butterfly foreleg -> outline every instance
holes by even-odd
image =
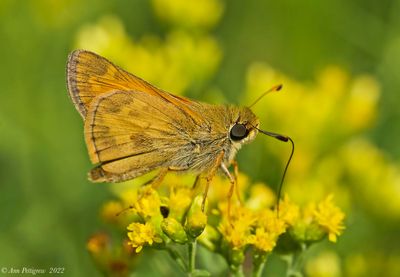
[[[224,155],[224,151],[221,151],[215,160],[214,164],[208,174],[206,178],[206,183],[205,190],[203,195],[202,208],[203,213],[205,209],[205,203],[206,201],[209,188],[209,186],[218,169],[222,163],[222,162]]]
[[[237,182],[236,184],[237,177],[232,176],[228,169],[224,163],[221,163],[221,168],[224,173],[228,178],[231,184],[229,189],[228,196],[228,202],[227,213],[229,221],[230,221],[231,217],[231,201],[233,194],[233,192],[236,185],[237,188]]]
[[[162,168],[155,177],[144,183],[142,186],[146,186],[150,185],[152,188],[157,189],[158,187],[164,179],[166,175],[167,174],[169,169],[167,168]]]
[[[202,174],[198,174],[196,177],[194,182],[192,186],[192,190],[195,190],[199,184],[200,183],[201,175]]]
[[[235,191],[237,198],[241,205],[243,203],[241,199],[239,188],[238,180],[239,172],[238,162],[235,160],[233,161],[234,175],[235,181],[236,183],[235,187]]]

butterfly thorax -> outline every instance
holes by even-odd
[[[187,130],[188,139],[188,143],[178,151],[171,160],[171,167],[184,168],[189,171],[193,171],[197,173],[202,173],[208,171],[214,166],[216,158],[223,152],[223,163],[228,166],[232,163],[235,158],[236,154],[243,144],[250,143],[255,137],[258,131],[253,127],[258,127],[259,123],[258,119],[250,109],[241,107],[231,106],[221,106],[199,103],[196,110],[201,113],[204,120],[201,125],[192,125],[193,128]],[[245,126],[246,132],[242,138],[233,137],[231,131],[234,126],[239,124]]]

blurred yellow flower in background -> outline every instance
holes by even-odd
[[[151,2],[154,8],[156,15],[161,19],[178,28],[183,28],[200,29],[213,27],[220,19],[224,10],[223,2],[219,0],[199,0],[195,1],[177,0],[152,0]]]
[[[160,38],[154,35],[147,34],[140,38],[135,40],[130,38],[126,32],[122,22],[117,18],[113,16],[105,16],[96,24],[90,24],[83,27],[77,37],[76,47],[91,50],[104,56],[111,60],[128,71],[163,89],[177,94],[181,94],[188,89],[189,85],[199,85],[208,80],[216,71],[220,63],[222,57],[222,53],[216,40],[212,37],[208,35],[196,35],[186,32],[177,30],[173,30],[166,34],[164,38]]]
[[[336,253],[329,251],[320,253],[317,257],[315,257],[307,263],[305,268],[306,270],[307,276],[314,277],[338,277],[343,276],[341,269],[340,259]]]

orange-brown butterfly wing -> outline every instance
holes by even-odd
[[[139,91],[112,91],[95,98],[90,105],[85,123],[85,138],[91,161],[100,165],[90,172],[90,180],[98,182],[118,182],[134,178],[157,168],[170,166],[172,161],[177,159],[177,152],[190,143],[189,133],[193,132],[195,128],[202,128],[193,123],[189,117],[181,110],[171,103],[166,101],[162,98]]]
[[[193,101],[183,97],[172,95],[153,86],[140,78],[129,73],[102,57],[92,52],[84,50],[75,50],[68,56],[67,71],[67,84],[70,96],[76,108],[83,118],[85,118],[88,110],[93,99],[103,94],[114,90],[125,91],[141,91],[164,99],[179,108],[197,123],[200,124],[204,121],[201,116],[191,108]]]

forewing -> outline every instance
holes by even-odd
[[[92,102],[96,97],[108,92],[117,90],[120,91],[140,91],[153,96],[157,96],[174,105],[193,120],[197,124],[203,124],[203,118],[191,107],[196,103],[186,98],[176,96],[161,90],[153,86],[140,78],[129,73],[102,57],[92,52],[84,50],[75,50],[68,56],[67,71],[67,84],[70,96],[76,108],[83,118],[85,118]]]
[[[179,148],[188,142],[187,131],[197,126],[183,112],[174,105],[162,98],[139,91],[112,91],[95,98],[90,105],[85,123],[85,138],[91,162],[100,164],[92,174],[92,180],[97,181],[95,176],[101,181],[119,181],[129,178],[134,178],[159,167],[167,167],[170,159]]]

